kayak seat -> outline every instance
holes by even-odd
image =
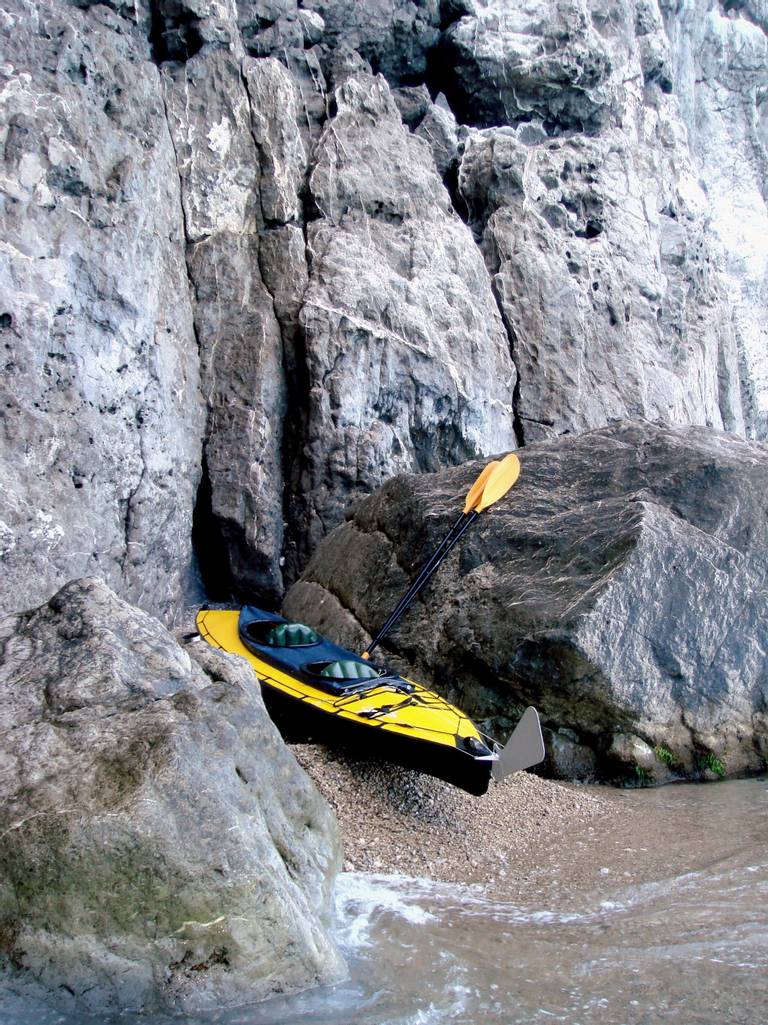
[[[278,646],[289,647],[305,646],[315,644],[320,641],[320,637],[312,628],[300,623],[285,623],[274,626],[266,635],[265,639],[266,643]]]
[[[312,628],[300,623],[278,623],[268,620],[254,620],[247,624],[243,630],[248,639],[259,644],[277,647],[291,648],[311,646],[320,642],[321,638]]]
[[[375,679],[381,675],[380,671],[366,662],[355,660],[338,660],[329,663],[320,671],[319,675],[335,679],[354,680],[352,681]]]
[[[364,691],[378,685],[378,681],[387,675],[385,671],[360,660],[352,659],[339,659],[330,661],[324,660],[308,663],[304,663],[301,667],[302,671],[319,687],[337,694],[345,694]]]

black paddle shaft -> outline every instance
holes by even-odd
[[[451,540],[454,534],[464,521],[465,514],[461,513],[432,555],[422,568],[417,577],[412,583],[407,592],[400,600],[378,632],[367,650],[368,655],[376,647],[382,638],[386,635],[410,602],[420,589],[432,570],[435,563]]]
[[[455,522],[448,533],[420,572],[418,576],[404,596],[400,600],[395,608],[367,648],[368,656],[396,623],[420,591],[439,567],[455,545],[480,514],[474,510],[468,514],[462,513]]]

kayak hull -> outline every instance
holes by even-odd
[[[487,792],[491,776],[491,763],[475,759],[458,749],[439,746],[419,738],[399,737],[395,743],[390,734],[347,719],[332,717],[303,703],[297,705],[295,700],[268,686],[263,686],[262,691],[265,703],[272,719],[288,742],[315,742],[344,749],[359,757],[383,760],[442,780],[475,796],[482,796]]]
[[[372,681],[339,681],[337,677],[323,678],[317,667],[355,664],[353,668],[369,668],[358,655],[332,644],[317,634],[317,642],[285,650],[263,643],[255,627],[290,626],[283,618],[248,605],[242,610],[201,610],[197,618],[198,631],[212,646],[244,657],[253,668],[261,684],[265,705],[287,739],[308,739],[337,746],[342,745],[366,757],[377,757],[435,777],[479,797],[487,791],[495,756],[469,717],[430,690],[377,665],[378,677]]]

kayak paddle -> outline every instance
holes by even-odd
[[[408,591],[403,597],[385,622],[369,648],[361,657],[368,658],[371,651],[389,630],[422,586],[435,567],[436,562],[450,543],[455,532],[464,523],[466,518],[480,498],[489,476],[495,467],[499,465],[499,461],[494,460],[483,469],[468,492],[463,510],[437,548],[411,585]]]
[[[491,461],[480,473],[467,494],[463,510],[417,577],[361,656],[368,660],[374,649],[392,628],[419,592],[480,513],[501,499],[516,482],[520,474],[520,461],[513,452],[500,461]]]

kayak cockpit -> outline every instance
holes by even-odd
[[[244,623],[239,624],[241,637],[246,644],[250,641],[258,645],[280,648],[310,647],[320,643],[322,639],[318,633],[304,624],[289,622],[277,622],[272,619],[247,619]]]
[[[252,606],[246,606],[241,610],[238,623],[238,632],[243,645],[255,655],[280,667],[289,667],[313,686],[337,696],[356,694],[384,686],[407,693],[413,691],[413,685],[382,667],[358,657],[353,657],[350,652],[328,641],[310,627],[301,623],[287,621],[259,610]],[[313,657],[306,658],[310,651]]]

